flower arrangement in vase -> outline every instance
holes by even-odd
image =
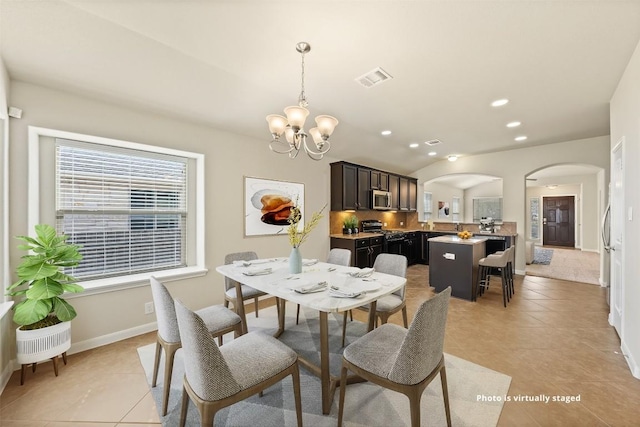
[[[287,231],[292,250],[289,259],[290,272],[293,274],[302,273],[302,259],[299,248],[306,240],[311,232],[318,224],[323,217],[323,212],[326,207],[326,205],[319,211],[313,213],[311,220],[304,225],[301,231],[298,231],[299,224],[302,217],[300,209],[296,200],[295,206],[291,208],[291,212],[288,220],[289,224]]]

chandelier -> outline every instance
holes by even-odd
[[[308,130],[313,140],[312,147],[304,128],[305,120],[309,114],[308,103],[305,93],[304,79],[305,75],[304,68],[304,55],[310,51],[310,45],[305,42],[298,42],[295,49],[301,54],[302,71],[301,76],[301,92],[298,99],[298,106],[289,106],[284,109],[287,118],[280,115],[273,114],[266,117],[272,137],[269,147],[273,151],[280,154],[288,154],[290,158],[295,158],[302,147],[312,160],[321,160],[330,149],[330,144],[328,140],[338,123],[337,119],[328,115],[320,115],[315,118],[317,126]],[[280,139],[284,132],[286,142]]]

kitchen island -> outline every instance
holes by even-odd
[[[480,236],[467,239],[462,239],[456,236],[447,235],[428,239],[429,243],[429,283],[438,293],[450,285],[452,289],[452,296],[472,301],[475,300],[478,266],[479,260],[485,256],[487,238]]]

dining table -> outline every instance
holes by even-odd
[[[216,267],[217,272],[236,281],[237,300],[242,301],[241,283],[276,297],[278,308],[278,328],[274,336],[278,337],[284,331],[285,325],[285,307],[287,301],[319,311],[320,345],[320,367],[299,355],[299,362],[313,374],[319,376],[321,382],[323,414],[329,414],[336,388],[340,386],[340,377],[331,374],[329,367],[329,339],[328,314],[342,312],[368,305],[369,309],[368,330],[372,330],[375,325],[376,300],[402,288],[406,283],[406,278],[387,274],[368,269],[331,264],[312,259],[303,261],[302,273],[290,274],[289,269],[288,258],[268,258],[249,261],[240,261]],[[238,304],[237,311],[243,322],[243,330],[247,331],[245,314],[243,304]],[[347,384],[362,381],[359,377],[352,375],[347,378]]]

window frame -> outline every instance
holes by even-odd
[[[429,221],[432,219],[433,215],[433,196],[432,192],[428,191],[423,191],[423,211],[424,221]],[[427,207],[426,198],[427,200],[427,193],[429,196],[429,200],[428,209]]]
[[[195,241],[193,259],[188,260],[189,264],[185,267],[133,274],[83,281],[81,283],[85,290],[82,294],[69,294],[64,296],[70,298],[148,285],[149,276],[153,275],[165,281],[169,281],[202,276],[209,272],[205,265],[205,222],[204,155],[202,154],[127,141],[32,126],[28,127],[28,207],[27,218],[29,235],[33,235],[35,226],[40,223],[41,198],[40,193],[40,148],[42,138],[59,138],[91,143],[101,145],[181,157],[194,161],[195,165],[195,182],[188,182],[187,187],[195,186],[194,192],[195,196],[194,205],[188,216],[193,218],[188,221],[187,232],[187,238]],[[55,206],[50,207],[55,213]]]

